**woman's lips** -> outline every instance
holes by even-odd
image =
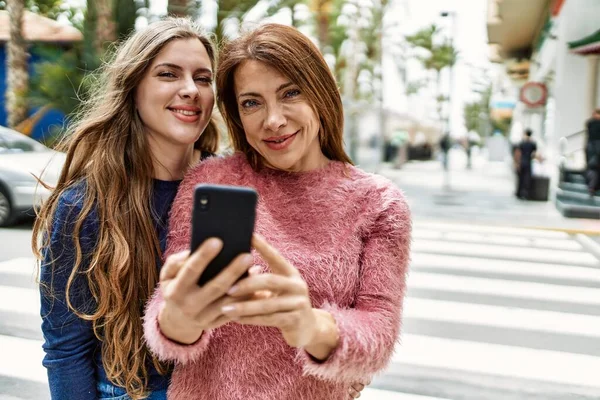
[[[285,136],[268,138],[263,140],[269,149],[276,150],[283,150],[290,146],[299,131],[298,131],[290,135]]]
[[[182,109],[169,108],[169,110],[175,117],[183,122],[189,123],[193,123],[198,121],[200,117],[201,112],[199,111],[182,110]]]

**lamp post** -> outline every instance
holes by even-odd
[[[454,93],[454,72],[455,74],[454,64],[450,65],[449,88],[449,109],[447,123],[447,131],[451,133],[453,126],[452,124],[453,120]],[[440,11],[440,16],[444,18],[451,18],[451,27],[450,44],[454,49],[454,45],[456,33],[456,19],[457,15],[455,11]]]
[[[452,124],[453,120],[452,115],[453,117],[454,83],[454,63],[450,65],[449,86],[449,106],[446,131],[450,136],[447,140],[451,140]],[[451,29],[450,44],[453,49],[454,45],[456,26],[456,12],[452,11],[441,11],[439,15],[443,18],[450,17],[452,26]],[[445,162],[446,162],[445,171],[444,187],[447,191],[451,189],[450,172],[450,161],[449,157],[450,149],[448,149]]]

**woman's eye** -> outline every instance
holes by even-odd
[[[164,77],[173,78],[177,76],[171,72],[170,72],[166,71],[168,72],[163,72],[159,73],[159,75],[157,76]]]
[[[212,84],[212,78],[204,76],[200,76],[195,78],[196,81],[208,84]]]
[[[249,108],[254,107],[259,104],[254,100],[246,100],[242,102],[241,105],[244,108]]]
[[[285,93],[285,97],[288,98],[292,98],[297,96],[300,95],[300,90],[298,89],[294,89],[290,90]]]

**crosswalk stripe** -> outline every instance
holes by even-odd
[[[0,262],[0,273],[19,275],[33,278],[32,279],[33,282],[37,275],[35,259],[31,257],[22,257]]]
[[[600,357],[545,350],[532,349],[494,344],[482,343],[409,334],[403,334],[401,345],[397,346],[393,361],[398,363],[466,371],[499,376],[529,379],[568,385],[576,385],[600,388],[600,381],[597,376],[600,369]]]
[[[584,249],[577,241],[570,239],[562,239],[542,238],[536,237],[530,238],[518,236],[509,236],[485,233],[467,232],[445,232],[427,229],[415,228],[412,233],[413,239],[418,241],[423,239],[436,240],[442,240],[454,242],[467,242],[471,243],[504,245],[522,247],[546,248],[551,249],[579,251]]]
[[[392,392],[379,389],[369,388],[365,388],[361,393],[360,399],[363,400],[449,400],[436,397],[423,396],[411,394]]]
[[[557,285],[536,283],[494,279],[477,278],[416,271],[412,271],[409,276],[407,287],[411,289],[426,289],[485,295],[495,295],[523,299],[531,299],[566,302],[571,303],[600,305],[600,290],[592,288],[563,286]]]
[[[556,231],[519,228],[471,224],[447,223],[427,221],[422,220],[415,223],[415,228],[421,228],[446,232],[472,232],[481,233],[500,234],[514,236],[535,237],[540,238],[567,239],[571,237],[566,233]]]
[[[590,254],[585,252],[581,252],[530,248],[520,248],[508,246],[473,244],[463,243],[459,244],[455,243],[437,240],[418,240],[413,243],[413,251],[436,254],[442,254],[511,260],[534,261],[594,267],[600,267],[600,261]]]
[[[596,338],[600,340],[600,317],[556,312],[513,308],[446,301],[412,298],[406,298],[405,303],[403,317],[425,319],[433,321],[442,321],[465,324],[480,325],[501,328],[517,329],[571,335],[582,335]]]
[[[411,257],[411,270],[417,270],[421,267],[434,267],[440,269],[469,271],[474,272],[519,275],[533,277],[550,277],[560,279],[566,279],[591,281],[600,283],[600,269],[596,269],[584,267],[570,266],[558,264],[517,261],[508,262],[503,260],[472,258],[462,256],[433,254],[423,253],[414,253]]]
[[[39,315],[40,305],[40,301],[39,292],[33,289],[29,289],[6,286],[0,286],[0,311],[5,311],[17,313]]]
[[[16,378],[29,381],[33,381],[47,383],[47,375],[46,370],[41,364],[44,354],[41,341],[25,339],[15,337],[0,335],[0,346],[3,350],[2,359],[7,362],[0,362],[0,376]]]

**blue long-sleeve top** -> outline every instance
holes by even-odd
[[[109,382],[102,364],[101,344],[94,334],[91,322],[81,319],[68,308],[65,298],[66,285],[73,268],[75,259],[75,249],[72,239],[76,221],[83,207],[85,187],[82,182],[67,190],[60,196],[54,217],[49,248],[44,248],[40,274],[41,288],[41,306],[44,357],[43,364],[47,369],[50,389],[52,399],[86,400],[97,399],[97,382]],[[161,250],[165,250],[168,224],[168,215],[179,185],[180,181],[164,181],[154,180],[153,192],[151,200],[154,223],[160,242]],[[83,256],[81,270],[85,269],[95,248],[99,226],[97,214],[92,210],[83,222],[78,236]],[[70,295],[73,306],[79,311],[92,312],[94,308],[94,301],[89,289],[86,276],[82,272],[71,285]],[[149,364],[149,390],[165,390],[170,377],[161,375]],[[43,287],[51,287],[51,296]],[[156,268],[161,268],[159,259]]]

